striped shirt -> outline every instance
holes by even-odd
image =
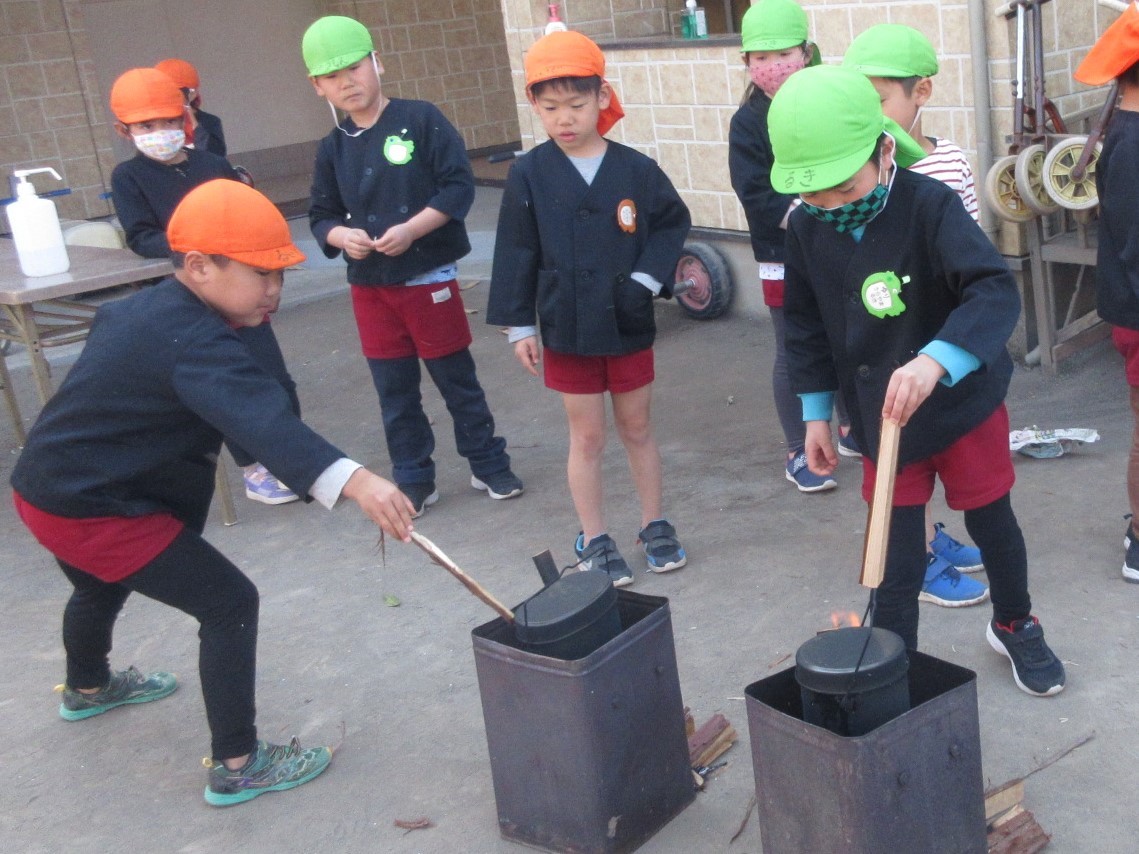
[[[910,171],[919,173],[941,181],[959,194],[967,211],[974,220],[979,222],[979,212],[972,169],[962,149],[947,139],[940,138],[935,140],[935,150],[924,158],[909,167]]]

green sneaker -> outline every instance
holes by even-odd
[[[295,736],[288,745],[275,745],[259,739],[244,768],[230,771],[223,763],[208,759],[204,760],[208,773],[208,783],[204,793],[205,801],[214,806],[230,806],[250,800],[266,792],[287,790],[304,784],[322,773],[329,766],[333,751],[327,747],[302,749]]]
[[[164,698],[177,690],[177,678],[172,674],[159,671],[144,675],[132,665],[126,670],[113,673],[106,687],[93,694],[85,694],[63,685],[58,686],[56,690],[63,693],[59,713],[64,720],[75,721],[101,714],[121,705],[145,703]]]

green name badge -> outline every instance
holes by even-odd
[[[900,315],[906,308],[900,294],[903,285],[910,281],[910,277],[906,276],[900,279],[892,272],[876,272],[867,277],[862,286],[861,291],[862,302],[869,313],[879,318]]]

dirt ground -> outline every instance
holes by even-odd
[[[196,630],[191,619],[140,597],[130,599],[119,621],[112,663],[176,671],[182,686],[171,698],[75,723],[61,721],[52,688],[64,674],[58,622],[68,589],[63,577],[17,521],[8,501],[0,501],[0,556],[7,602],[0,676],[0,760],[8,783],[0,789],[0,840],[12,852],[254,851],[508,852],[521,849],[499,837],[470,631],[495,615],[416,548],[392,543],[381,553],[374,528],[350,505],[330,513],[315,505],[267,507],[244,500],[231,464],[239,523],[225,528],[215,512],[206,535],[256,582],[262,593],[258,701],[262,737],[339,744],[332,768],[312,784],[221,811],[202,801],[208,741],[196,669]],[[866,596],[857,583],[865,513],[856,465],[843,461],[838,491],[802,496],[783,479],[783,450],[771,398],[772,329],[767,318],[734,314],[713,322],[693,322],[671,303],[659,305],[655,421],[666,467],[666,504],[691,556],[688,568],[662,577],[641,572],[634,542],[640,518],[619,443],[608,447],[607,511],[612,532],[637,572],[634,590],[669,597],[683,699],[700,722],[721,711],[741,734],[704,793],[641,849],[645,852],[759,852],[761,831],[754,815],[737,842],[730,844],[754,792],[743,692],[746,685],[788,666],[798,645],[828,624],[832,610],[862,611]],[[1013,426],[1093,427],[1103,439],[1057,460],[1016,459],[1018,482],[1012,497],[1029,545],[1034,608],[1068,671],[1068,688],[1054,699],[1034,699],[1015,688],[1007,663],[983,639],[990,608],[922,608],[921,649],[977,672],[985,786],[1028,775],[1025,800],[1061,854],[1133,851],[1139,753],[1134,728],[1139,589],[1121,581],[1125,465],[1131,422],[1120,361],[1102,344],[1067,364],[1059,377],[1018,367],[1009,400]],[[468,471],[454,449],[449,417],[429,382],[424,397],[437,426],[439,500],[417,527],[500,599],[514,605],[541,584],[529,556],[547,547],[565,564],[578,528],[565,484],[566,429],[558,399],[516,364],[502,334],[483,322],[484,283],[467,291],[480,376],[527,493],[517,500],[494,503],[468,485]],[[375,392],[360,354],[341,271],[315,261],[291,286],[296,292],[274,322],[301,394],[306,420],[360,462],[387,471]],[[476,250],[462,271],[466,280],[487,274],[495,192],[480,189],[480,205],[470,222]],[[6,418],[0,427],[0,473],[6,483],[19,450]],[[10,359],[25,412],[35,411],[26,364]],[[947,512],[938,496],[935,515],[963,537],[960,515]],[[429,817],[435,827],[405,833],[393,821]],[[1088,736],[1092,740],[1032,774]],[[61,375],[69,356],[52,356]]]

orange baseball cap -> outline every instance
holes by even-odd
[[[168,76],[155,68],[136,68],[127,71],[118,77],[112,87],[110,95],[110,105],[112,112],[121,123],[130,124],[164,118],[178,118],[184,116],[184,98],[179,86]]]
[[[604,83],[605,61],[602,51],[591,39],[581,33],[566,30],[550,33],[537,40],[526,54],[524,64],[527,93],[533,84],[554,79],[568,77],[600,77]],[[598,133],[604,134],[625,115],[616,96],[612,93],[609,108],[602,111],[597,124]]]
[[[1139,4],[1131,2],[1119,17],[1099,38],[1074,73],[1075,79],[1088,85],[1100,85],[1114,80],[1139,60]]]
[[[200,77],[195,67],[187,61],[179,58],[168,58],[156,64],[155,68],[170,77],[181,89],[200,89]]]
[[[273,203],[258,191],[238,181],[221,178],[202,183],[184,197],[171,216],[166,232],[171,250],[184,253],[192,251],[221,255],[259,269],[278,270],[305,261],[305,255],[293,244],[288,224]]]

